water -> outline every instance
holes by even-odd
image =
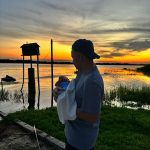
[[[123,85],[135,87],[150,86],[150,78],[149,76],[145,76],[143,73],[139,73],[135,71],[136,68],[142,66],[132,65],[98,65],[98,68],[103,78],[105,87],[105,91],[116,87],[120,85]],[[51,101],[51,69],[49,64],[40,64],[40,88],[41,92],[40,101],[40,108],[50,107]],[[17,81],[16,84],[6,84],[4,85],[4,89],[8,90],[9,92],[13,92],[16,90],[20,91],[22,83],[22,64],[0,64],[0,78],[4,77],[7,75],[5,74],[15,77]],[[54,83],[55,83],[60,75],[64,75],[68,77],[70,80],[74,78],[75,78],[74,70],[75,71],[76,71],[75,67],[73,65],[69,65],[57,64],[58,65],[54,65]],[[7,102],[1,102],[0,105],[0,111],[9,112],[11,112],[22,109],[23,106],[22,103]],[[25,75],[24,92],[27,93],[28,75],[28,70],[29,64],[25,64]],[[36,82],[37,80],[36,65],[32,65],[35,68],[35,72]],[[36,91],[38,91],[37,86],[37,81],[36,84]],[[37,105],[37,100],[36,102],[36,107]],[[127,68],[127,71],[126,69],[122,68]],[[54,105],[56,105],[55,103],[54,101]]]

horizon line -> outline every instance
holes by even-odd
[[[100,61],[102,62],[95,62],[95,64],[111,64],[109,65],[113,64],[111,65],[115,64],[130,65],[141,65],[150,64],[150,63],[139,63],[141,62],[137,63],[123,62],[104,62]],[[24,61],[21,59],[1,59],[0,57],[0,63],[21,63]],[[55,60],[57,61],[53,60],[53,63],[56,64],[73,64],[73,62],[69,60]],[[51,64],[51,61],[49,60],[40,60],[39,63],[44,64]],[[28,60],[24,60],[25,63],[30,63],[31,61],[29,58]],[[36,63],[37,61],[36,60],[32,60],[32,63]]]

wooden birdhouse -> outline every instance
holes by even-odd
[[[27,56],[40,55],[39,48],[40,46],[36,43],[31,43],[27,44],[24,44],[21,46],[22,50],[22,56]]]

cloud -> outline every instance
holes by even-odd
[[[63,7],[63,3],[57,3],[57,1],[52,1],[54,2],[50,1],[52,2],[43,0],[39,2],[41,3],[40,4],[44,7],[49,9],[53,9],[59,11],[65,11],[66,13],[67,9],[64,5]]]
[[[144,41],[137,41],[129,43],[129,47],[128,45],[129,48],[134,50],[135,51],[144,50],[150,48],[150,41],[146,40]]]
[[[150,41],[146,39],[147,40],[141,41],[135,41],[129,40],[118,42],[114,42],[110,44],[110,47],[113,47],[117,49],[129,49],[131,51],[143,51],[149,48],[150,48]]]
[[[106,58],[108,58],[119,57],[127,55],[128,54],[118,53],[120,52],[116,53],[116,52],[113,53],[114,52],[107,54],[101,54],[101,57]]]
[[[34,35],[33,32],[37,35],[44,36],[44,34],[48,35],[51,30],[59,36],[63,36],[63,33],[67,33],[69,39],[74,33],[74,37],[78,37],[84,35],[112,34],[127,32],[140,33],[146,34],[150,32],[149,26],[148,15],[145,15],[148,21],[142,20],[143,14],[139,14],[138,11],[142,12],[141,8],[134,2],[136,1],[131,2],[128,0],[125,2],[121,0],[117,0],[112,2],[107,0],[92,0],[94,1],[86,0],[78,1],[58,0],[54,1],[42,0],[35,0],[31,1],[27,0],[27,2],[20,0],[13,0],[13,2],[8,2],[3,0],[1,3],[0,12],[0,16],[2,25],[0,30],[3,30],[3,37],[5,32],[8,37],[7,31],[8,33],[7,26],[11,30],[20,30],[30,32]],[[139,16],[135,16],[129,13],[133,9]],[[139,18],[141,19],[140,22],[144,22],[145,25],[143,29],[139,24]],[[128,6],[128,11],[123,11],[122,6]],[[14,38],[20,35],[22,38],[22,34],[18,34],[18,32],[15,33],[19,35],[14,36]],[[145,6],[146,1],[142,1],[143,7]],[[133,3],[137,7],[130,8]],[[13,37],[14,33],[9,36]],[[58,32],[59,29],[62,32]]]
[[[109,53],[111,51],[107,50],[99,50],[100,53]]]
[[[35,37],[46,40],[52,37],[58,40],[69,40],[69,41],[84,37],[90,39],[95,38],[99,41],[103,41],[101,44],[96,44],[96,46],[101,47],[112,47],[115,49],[127,49],[132,52],[133,51],[141,51],[149,47],[150,33],[150,17],[149,15],[150,11],[149,7],[150,1],[144,0],[143,1],[137,0],[116,0],[112,1],[108,0],[75,0],[77,1],[69,0],[57,0],[53,1],[45,0],[15,0],[11,1],[1,0],[0,3],[0,39],[14,39],[16,40],[26,38],[33,38]],[[133,38],[129,36],[126,40],[122,40],[117,39],[116,42],[112,42],[114,37],[125,33],[130,33],[138,37]],[[125,55],[121,51],[117,52],[113,51],[112,53],[108,54],[104,48],[103,53],[106,57],[117,57]],[[112,40],[107,41],[106,36]],[[127,12],[125,8],[129,8]]]
[[[150,29],[140,28],[124,28],[120,29],[106,29],[100,30],[102,29],[95,29],[97,30],[93,29],[89,30],[88,28],[88,30],[82,29],[77,30],[79,31],[75,30],[70,31],[71,33],[86,34],[108,34],[123,33],[124,32],[129,33],[129,32],[133,33],[133,32],[137,33],[137,32],[149,34],[150,33]]]

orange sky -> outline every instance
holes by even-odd
[[[71,61],[70,53],[71,51],[71,46],[74,41],[78,39],[88,39],[94,41],[95,51],[102,57],[98,61],[102,62],[133,63],[150,63],[149,55],[150,57],[150,17],[149,12],[150,0],[142,0],[137,2],[137,0],[128,0],[124,1],[118,0],[113,1],[105,0],[86,0],[86,4],[84,1],[78,0],[73,1],[63,0],[63,3],[59,1],[38,0],[34,1],[16,0],[10,1],[4,0],[0,2],[0,25],[0,59],[21,59],[21,51],[20,46],[26,43],[38,43],[40,46],[40,60],[50,60],[50,41],[52,37],[54,41],[54,60],[67,60]],[[59,42],[60,41],[72,41],[67,43]],[[127,7],[127,11],[123,9]]]
[[[134,52],[125,54],[127,55],[122,56],[110,57],[106,58],[102,56],[99,60],[96,61],[100,62],[108,62],[127,63],[150,63],[150,57],[149,59],[150,53],[150,49],[147,49],[140,52]],[[21,54],[21,50],[20,46],[25,43],[23,43],[20,41],[17,42],[19,43],[13,42],[11,44],[7,45],[7,42],[0,46],[0,58],[9,59],[22,59]],[[62,43],[56,42],[55,39],[53,43],[54,53],[54,60],[60,60],[71,61],[71,56],[70,51],[71,53],[71,48],[72,42],[68,43],[67,45]],[[37,41],[39,40],[34,41],[30,40],[31,44],[33,42],[37,42],[40,46],[40,59],[43,60],[50,60],[50,41],[41,40]],[[98,49],[97,47],[95,51],[100,55],[104,53],[101,53],[101,50],[96,50]],[[107,48],[107,52],[112,51],[112,48]],[[102,48],[100,47],[100,49],[104,49]],[[27,56],[26,59],[28,59]],[[121,50],[124,51],[126,50]]]

